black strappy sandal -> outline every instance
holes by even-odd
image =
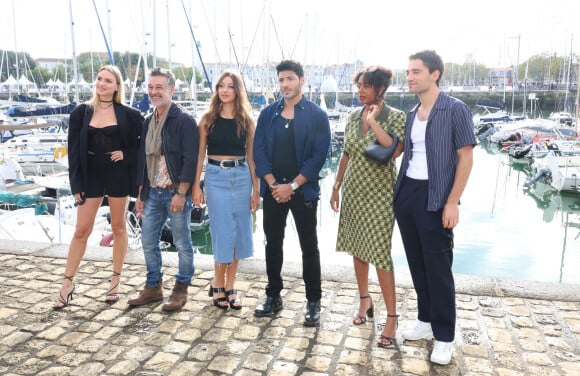
[[[73,276],[67,276],[65,275],[63,279],[67,279],[71,281],[72,285],[72,287],[71,291],[67,294],[66,299],[63,297],[62,292],[59,292],[59,297],[57,301],[53,305],[53,309],[55,310],[59,310],[64,308],[69,305],[69,300],[72,301],[73,299],[73,294],[75,290],[76,287],[73,281]]]
[[[232,295],[238,295],[238,291],[235,289],[231,289],[233,290],[226,291],[226,296],[228,300],[230,308],[234,310],[240,310],[242,309],[242,305],[241,301],[238,296],[234,299],[230,300],[229,297]]]
[[[227,310],[229,305],[225,304],[226,305],[219,304],[224,302],[227,303],[228,301],[227,297],[223,296],[225,297],[215,298],[213,300],[213,305],[218,308],[223,310]],[[224,293],[225,295],[225,288],[217,288],[213,287],[210,282],[209,288],[209,292],[208,293],[209,297],[213,297],[214,294]]]
[[[377,343],[378,347],[385,348],[391,348],[395,347],[395,338],[387,337],[381,334],[377,338]],[[397,318],[397,329],[398,327],[398,319],[399,315],[393,315],[387,314],[387,317],[393,318]]]
[[[120,296],[120,292],[112,292],[118,288],[120,289],[120,278],[118,283],[117,283],[105,293],[105,302],[109,304],[113,304],[117,302],[119,300]],[[118,276],[119,278],[122,274],[120,273],[113,271],[113,273],[112,277]],[[111,283],[112,279],[108,281]]]
[[[369,318],[373,318],[374,316],[374,304],[371,300],[371,306],[367,309],[366,314],[365,316],[362,316],[358,315],[358,310],[357,313],[353,318],[352,323],[355,325],[362,325],[366,323],[367,321],[367,315],[368,317]],[[371,297],[370,298],[370,294],[365,296],[361,296],[360,299],[371,299]]]

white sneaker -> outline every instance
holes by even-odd
[[[402,333],[402,337],[407,340],[412,340],[410,341],[425,339],[432,339],[433,335],[431,325],[430,323],[417,320],[415,327],[412,329],[407,330]]]
[[[452,357],[453,351],[453,342],[447,342],[439,341],[435,340],[432,353],[430,358],[431,362],[436,363],[442,365],[446,365],[450,363]]]

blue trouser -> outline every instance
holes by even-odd
[[[194,274],[193,251],[190,228],[191,212],[191,197],[187,196],[183,211],[177,212],[170,212],[170,203],[176,189],[160,189],[150,188],[149,196],[144,205],[144,215],[141,226],[142,230],[141,240],[144,253],[147,271],[146,286],[156,286],[163,276],[162,270],[162,257],[160,245],[161,232],[168,217],[173,239],[178,255],[178,272],[175,277],[178,282],[189,285]]]
[[[442,209],[434,212],[427,211],[428,181],[424,180],[416,180],[405,177],[402,182],[394,202],[395,215],[401,235],[412,279],[417,296],[418,310],[418,319],[424,322],[430,322],[436,339],[440,341],[450,342],[454,340],[456,315],[454,277],[452,272],[453,250],[453,231],[442,227]]]
[[[283,288],[283,282],[281,274],[283,262],[283,243],[288,213],[291,211],[296,227],[302,253],[303,278],[305,285],[307,301],[312,302],[319,301],[321,297],[321,274],[320,257],[316,230],[317,222],[316,218],[318,201],[306,201],[298,190],[287,203],[278,203],[273,199],[269,189],[264,196],[263,203],[263,226],[266,239],[266,261],[268,280],[268,284],[266,288],[266,295],[272,297],[278,296]]]

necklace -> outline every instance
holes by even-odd
[[[287,129],[290,127],[288,126],[292,126],[294,121],[294,119],[286,119],[286,122],[284,127]]]
[[[102,109],[106,109],[112,107],[114,103],[112,99],[111,101],[99,101],[99,107]],[[102,105],[102,103],[106,103],[106,105]]]

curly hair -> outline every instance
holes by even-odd
[[[302,65],[298,62],[294,60],[282,60],[276,67],[277,74],[283,71],[293,71],[300,78],[304,77],[304,71]]]
[[[362,82],[369,85],[373,87],[375,94],[378,98],[382,99],[387,91],[388,87],[391,85],[392,81],[393,74],[392,70],[381,66],[362,67],[353,77],[353,83],[357,85],[359,81],[362,77]],[[381,88],[385,89],[381,93]]]

